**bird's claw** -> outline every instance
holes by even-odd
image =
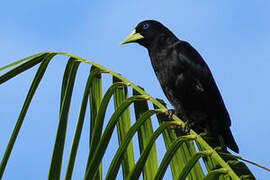
[[[191,127],[195,124],[192,122],[187,122],[184,127],[183,129],[184,133],[189,134]]]
[[[172,119],[173,114],[175,114],[175,110],[173,109],[169,109],[169,110],[165,112],[166,116],[168,116],[169,119]]]
[[[188,134],[190,131],[191,126],[188,122],[187,125],[186,123],[183,129],[184,133]]]

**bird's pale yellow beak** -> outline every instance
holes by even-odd
[[[123,44],[136,41],[140,39],[141,39],[145,38],[140,34],[135,32],[137,31],[135,29],[126,37],[127,38],[120,43],[121,44]]]

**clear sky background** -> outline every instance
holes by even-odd
[[[240,156],[270,167],[269,146],[270,125],[269,121],[270,99],[269,72],[270,62],[270,4],[269,0],[243,1],[228,1],[222,0],[196,1],[192,0],[170,1],[151,0],[147,1],[65,1],[46,0],[36,1],[31,0],[27,1],[1,1],[0,6],[0,50],[1,54],[0,67],[19,59],[39,52],[51,50],[68,52],[91,60],[121,74],[136,84],[144,87],[146,91],[154,97],[166,99],[154,74],[146,49],[136,44],[118,45],[133,29],[141,21],[147,19],[156,19],[168,27],[181,39],[189,41],[201,54],[211,69],[222,95],[232,120],[232,131],[240,149]],[[59,97],[62,77],[66,60],[64,56],[57,56],[49,66],[44,78],[31,105],[9,161],[3,178],[8,180],[23,179],[33,180],[46,179],[57,126],[57,119],[59,111]],[[2,157],[10,135],[14,126],[36,68],[34,68],[0,86],[0,156]],[[70,120],[68,127],[68,135],[64,161],[66,163],[78,111],[89,66],[81,64],[79,70],[80,72],[76,81],[75,92],[72,101]],[[82,179],[88,150],[88,130],[90,124],[86,124],[84,129],[74,174],[74,179]],[[249,166],[258,179],[270,179],[270,173],[253,166]],[[115,143],[110,144],[110,151],[106,153],[106,158],[114,152],[117,136],[114,132]],[[158,145],[158,153],[164,153],[164,146]],[[170,180],[170,173],[167,171],[165,178]],[[104,164],[104,168],[108,167],[108,164]],[[111,79],[107,78],[108,84]]]

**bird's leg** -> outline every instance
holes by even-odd
[[[172,119],[173,114],[175,114],[175,109],[167,109],[169,110],[165,112],[165,115],[168,116],[169,119]]]

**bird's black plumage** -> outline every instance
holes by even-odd
[[[204,131],[216,138],[222,146],[226,146],[238,153],[239,150],[230,130],[231,121],[217,86],[214,80],[210,70],[205,62],[198,52],[187,42],[180,40],[167,28],[157,21],[147,20],[138,24],[132,34],[122,43],[136,42],[147,48],[150,56],[151,62],[157,77],[166,96],[170,102],[175,108],[176,113],[184,120],[188,120],[192,124],[194,124],[193,128],[200,132]]]

